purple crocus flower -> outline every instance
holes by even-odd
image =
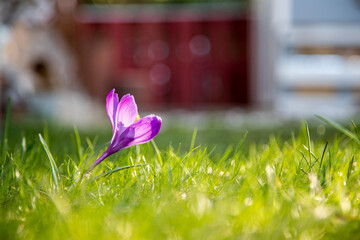
[[[113,135],[110,143],[106,151],[93,163],[88,171],[89,172],[107,157],[125,148],[135,145],[145,143],[153,139],[159,132],[161,127],[162,121],[160,117],[153,115],[149,115],[143,118],[139,117],[136,103],[133,96],[129,94],[123,96],[119,102],[118,94],[115,93],[115,88],[108,93],[106,100],[106,108],[113,130]]]

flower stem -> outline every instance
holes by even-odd
[[[107,151],[105,151],[90,167],[88,171],[86,172],[87,174],[92,170],[107,157],[110,155]]]

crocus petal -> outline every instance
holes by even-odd
[[[108,93],[108,94],[106,98],[106,107],[107,113],[109,117],[113,130],[114,132],[117,124],[116,121],[116,112],[118,107],[119,101],[118,93],[117,95],[115,92],[115,88]]]
[[[131,139],[131,141],[124,141],[122,144],[122,148],[124,148],[135,145],[145,143],[153,139],[159,132],[161,127],[162,121],[160,117],[153,115],[149,115],[137,121],[130,126],[121,134],[120,138],[125,139]]]
[[[116,115],[117,115],[116,121],[121,130],[122,127],[127,127],[134,123],[138,114],[138,110],[133,96],[129,94],[125,94],[121,99],[117,107],[117,111]]]

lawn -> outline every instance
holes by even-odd
[[[106,159],[89,174],[83,174],[91,164],[106,148],[111,136],[110,124],[89,130],[62,127],[48,123],[14,119],[9,121],[2,133],[0,199],[0,239],[340,239],[355,239],[360,237],[359,196],[359,168],[357,164],[359,153],[356,133],[346,135],[321,121],[299,122],[273,128],[246,126],[226,128],[217,122],[206,122],[198,130],[164,122],[165,126],[153,141],[142,145],[128,148]]]

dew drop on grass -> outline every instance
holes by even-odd
[[[18,178],[18,180],[21,176],[20,171],[19,173],[18,169],[16,169],[15,174],[16,178]]]
[[[249,197],[247,197],[246,199],[245,197],[244,204],[247,206],[251,206],[253,203],[253,198]]]
[[[181,195],[181,199],[185,200],[187,196],[187,194],[186,193],[182,193]]]
[[[246,169],[245,165],[242,165],[240,169],[240,173],[243,174],[244,174]]]
[[[262,178],[258,177],[260,178],[257,178],[258,183],[262,186],[264,186],[265,183]]]
[[[326,131],[326,129],[324,125],[320,124],[321,125],[318,125],[317,129],[317,133],[320,135],[324,135]]]
[[[351,204],[349,200],[347,199],[344,199],[340,200],[340,206],[343,212],[346,213],[350,211],[351,209]]]
[[[329,215],[330,217],[331,211],[327,207],[323,205],[321,205],[317,206],[314,210],[314,216],[319,219],[324,219],[328,217]]]
[[[204,194],[200,194],[197,198],[197,212],[199,215],[203,215],[206,210],[211,207],[211,203],[210,199],[207,198]]]
[[[275,175],[275,171],[270,165],[266,165],[266,168],[265,169],[268,181],[268,183],[269,183],[273,182]]]

